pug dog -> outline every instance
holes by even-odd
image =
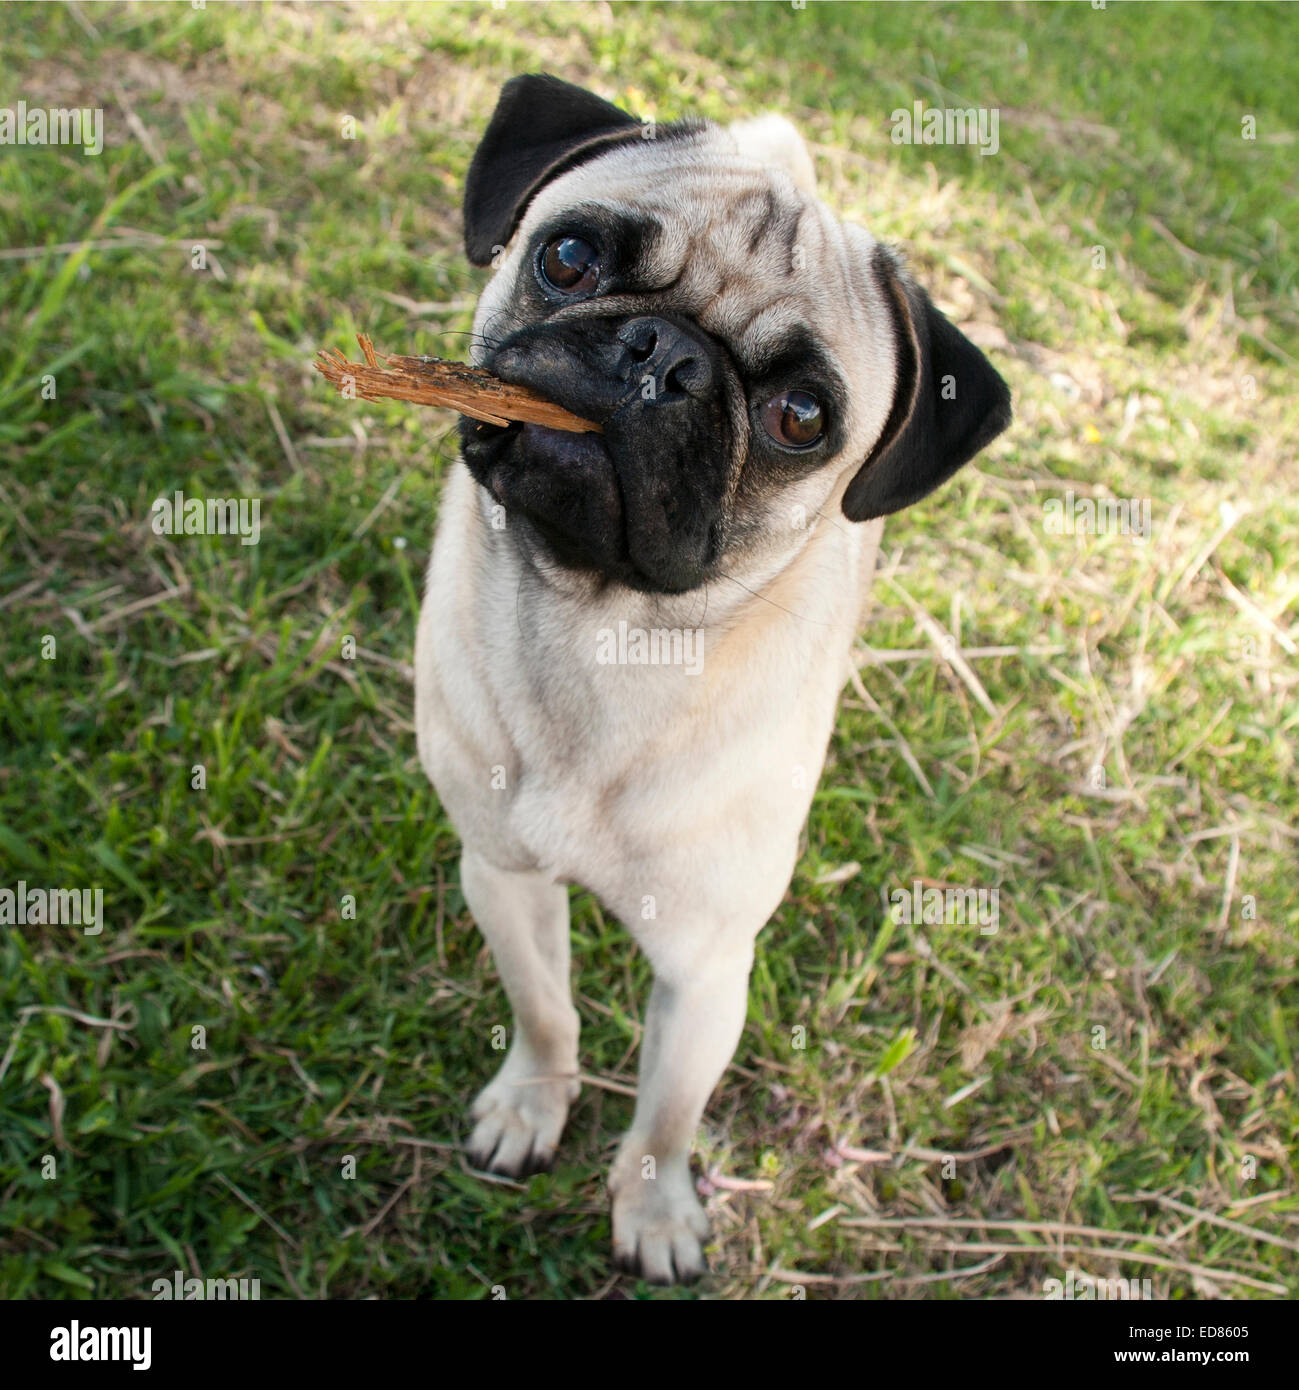
[[[496,268],[476,308],[474,362],[600,426],[598,433],[461,422],[462,458],[446,481],[414,650],[419,757],[463,843],[459,874],[465,900],[492,953],[514,1016],[504,1064],[472,1103],[468,1156],[479,1169],[517,1177],[551,1165],[579,1085],[579,1020],[571,999],[568,884],[590,889],[646,952],[655,978],[644,1014],[635,1112],[609,1172],[615,1265],[659,1284],[699,1276],[709,1226],[691,1181],[691,1139],[744,1026],[755,940],[790,884],[887,515],[921,500],[1010,423],[1009,389],[981,352],[935,309],[894,252],[817,200],[810,154],[793,126],[777,115],[725,126],[699,119],[655,126],[549,74],[507,81],[469,170],[463,197],[468,260]]]

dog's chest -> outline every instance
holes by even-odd
[[[753,892],[778,895],[792,870],[799,832],[821,768],[833,707],[833,694],[812,705],[787,708],[781,722],[760,710],[757,698],[713,703],[701,699],[685,706],[672,699],[670,680],[660,693],[672,715],[667,718],[641,682],[589,712],[582,726],[550,718],[551,742],[530,742],[520,757],[511,796],[497,806],[499,833],[555,877],[591,888],[619,917],[629,922],[647,908],[670,918],[699,912],[706,898],[716,898],[703,914],[716,917]],[[763,882],[770,867],[773,885]]]
[[[804,568],[804,578],[727,627],[690,628],[689,613],[665,613],[663,604],[640,610],[625,596],[613,607],[567,605],[547,595],[534,601],[502,558],[477,547],[466,496],[456,487],[435,547],[416,645],[416,721],[421,759],[459,835],[505,869],[540,871],[584,885],[624,919],[648,897],[660,902],[679,891],[716,893],[718,912],[750,891],[778,899],[796,857],[798,837],[821,771],[860,604],[860,583],[871,571],[878,526],[864,555],[858,554],[856,534],[834,529],[825,538],[837,551]],[[722,606],[715,596],[694,606],[695,619]]]
[[[716,897],[706,915],[722,914],[750,894],[777,900],[793,868],[799,833],[821,770],[840,683],[847,633],[836,633],[820,653],[767,636],[758,652],[720,642],[702,648],[702,665],[644,663],[629,642],[614,635],[603,650],[593,648],[581,623],[558,623],[553,632],[532,630],[526,659],[514,645],[487,641],[471,652],[426,616],[417,650],[417,722],[423,761],[454,824],[505,868],[539,870],[592,889],[623,920],[644,912],[646,901],[662,914],[703,911],[703,897]]]

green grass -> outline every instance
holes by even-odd
[[[103,106],[105,152],[0,147],[0,247],[32,254],[0,259],[0,752],[0,885],[103,886],[107,929],[5,928],[0,962],[0,1294],[145,1298],[158,1276],[255,1277],[272,1297],[689,1297],[928,1297],[1033,1296],[1067,1269],[1151,1279],[1156,1296],[1267,1298],[1296,1284],[1296,732],[1299,728],[1293,358],[1299,351],[1292,59],[1299,18],[1286,6],[819,5],[209,6],[0,6],[0,104]],[[454,434],[448,414],[334,400],[308,367],[314,350],[367,330],[382,347],[462,356],[479,286],[457,242],[460,182],[501,80],[543,66],[658,118],[785,110],[809,133],[829,201],[907,248],[919,276],[986,346],[1016,392],[1016,427],[937,496],[891,522],[865,646],[924,654],[867,665],[847,693],[792,889],[760,943],[746,1035],[700,1133],[700,1168],[713,1175],[714,1279],[667,1295],[609,1275],[603,1169],[628,1118],[646,970],[618,928],[585,893],[572,898],[585,1087],[556,1173],[518,1186],[471,1176],[458,1152],[465,1102],[493,1071],[505,1000],[456,886],[458,843],[415,759],[408,669],[421,575]],[[892,925],[881,894],[919,879],[999,888],[1000,931]],[[889,143],[889,111],[916,101],[1001,108],[1001,154]],[[152,534],[150,502],[175,492],[261,499],[262,543]],[[1065,490],[1151,499],[1152,538],[1049,536],[1041,504]],[[933,651],[917,609],[969,647],[1015,647],[1020,655],[969,658],[987,702]],[[1031,1223],[1029,1227],[848,1224],[901,1218]],[[1117,1233],[1062,1240],[1049,1221]]]

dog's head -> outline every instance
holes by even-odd
[[[727,128],[706,122],[646,126],[597,96],[550,76],[522,76],[507,83],[469,171],[463,204],[469,260],[497,268],[476,313],[474,361],[602,426],[602,433],[565,433],[527,424],[500,428],[463,421],[464,458],[475,478],[508,510],[512,528],[539,563],[549,560],[645,591],[673,593],[694,589],[751,557],[795,549],[830,504],[853,522],[880,516],[917,502],[1009,424],[1009,390],[982,354],[937,311],[891,253],[861,229],[838,221],[814,194],[810,159],[794,128],[776,116]]]

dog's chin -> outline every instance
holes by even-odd
[[[644,592],[668,594],[686,592],[701,585],[707,577],[702,568],[673,560],[664,568],[636,565],[629,551],[624,502],[616,468],[603,435],[593,432],[574,433],[532,424],[513,424],[505,428],[466,422],[464,456],[473,476],[506,511],[506,526],[519,526],[519,538],[542,570],[555,565]]]

